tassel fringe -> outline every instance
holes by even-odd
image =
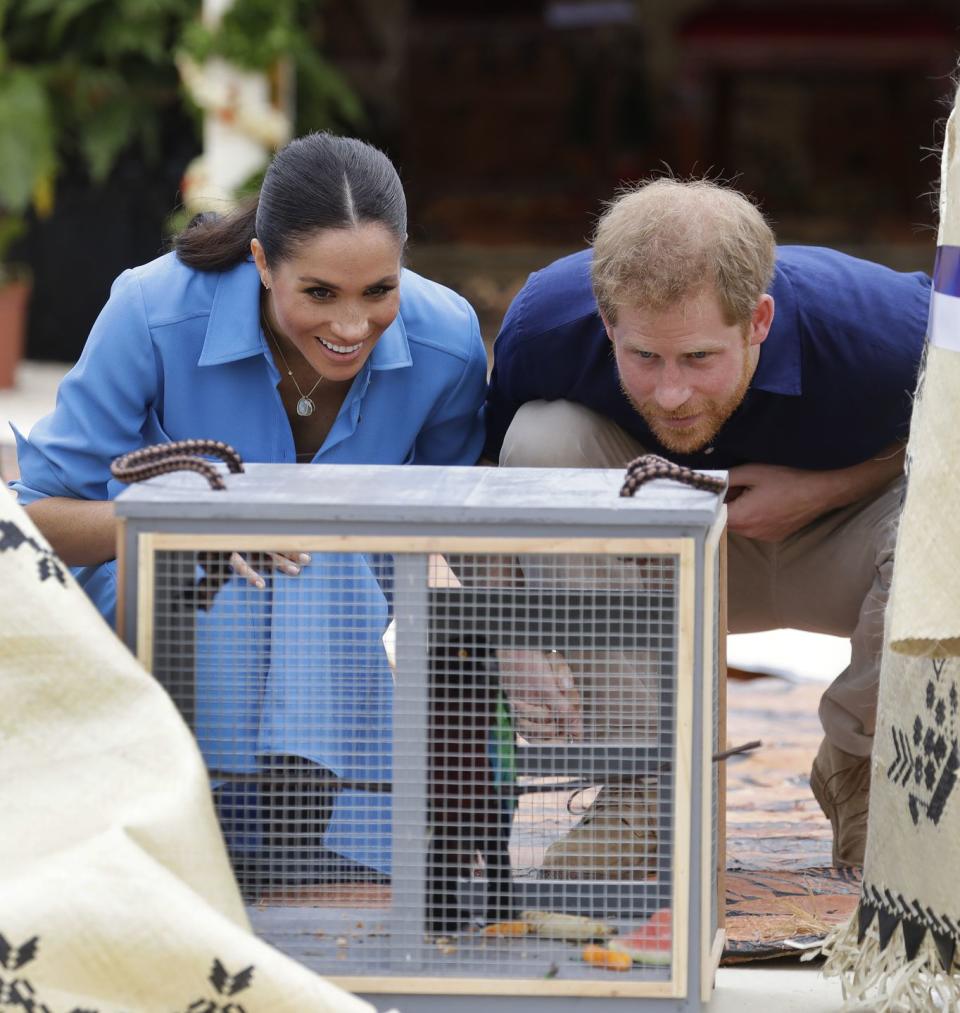
[[[855,911],[850,920],[834,929],[825,939],[819,954],[826,958],[822,973],[827,977],[839,977],[844,997],[843,1013],[858,1011],[877,1013],[916,1013],[920,1011],[960,1011],[960,975],[956,963],[950,975],[943,971],[937,948],[929,932],[924,938],[914,959],[907,961],[901,925],[897,926],[886,947],[881,949],[875,921],[867,930],[862,942],[858,942],[858,917]],[[813,952],[806,960],[818,956]]]

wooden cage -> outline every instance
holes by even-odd
[[[507,995],[512,1009],[549,1009],[628,998],[637,1009],[697,1009],[708,1000],[723,944],[723,764],[713,761],[724,742],[724,508],[721,496],[658,479],[621,499],[622,472],[596,470],[252,465],[217,492],[195,474],[165,475],[129,488],[116,501],[120,520],[118,626],[128,645],[171,695],[201,745],[228,848],[257,933],[295,958],[382,1008],[480,1009]]]

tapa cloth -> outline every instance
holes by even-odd
[[[904,1013],[917,1010],[960,1010],[960,967],[957,962],[960,939],[960,877],[957,873],[960,837],[960,660],[904,656],[886,645],[881,670],[877,732],[871,763],[871,790],[862,896],[852,920],[827,941],[825,974],[842,976],[847,1008]],[[895,567],[893,594],[899,593]]]
[[[939,657],[960,655],[960,528],[953,517],[960,494],[960,266],[960,113],[955,107],[947,122],[941,168],[940,219],[925,361],[912,418],[908,452],[908,485],[895,554],[898,591],[888,607],[891,647],[906,654]]]
[[[216,821],[202,759],[191,735],[165,693],[123,646],[5,488],[0,490],[0,856],[0,1008],[30,1009],[40,1013],[224,1013],[372,1012],[372,1006],[331,985],[252,935]]]
[[[911,428],[906,504],[896,548],[880,680],[878,715],[871,764],[871,787],[862,896],[854,918],[827,940],[825,973],[841,976],[848,1009],[899,1011],[960,1009],[960,966],[957,961],[960,938],[960,789],[957,784],[960,767],[960,608],[960,540],[952,514],[960,488],[960,292],[960,114],[956,105],[947,125],[941,177],[941,222],[925,370]]]

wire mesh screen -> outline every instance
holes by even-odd
[[[605,979],[612,964],[637,980],[663,981],[671,977],[679,574],[678,556],[375,554],[311,552],[308,560],[295,549],[284,554],[160,550],[153,566],[153,670],[193,727],[208,766],[217,810],[235,870],[259,931],[295,957],[329,975],[390,975]]]

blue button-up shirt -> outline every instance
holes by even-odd
[[[807,469],[833,469],[858,464],[907,434],[930,300],[930,278],[922,273],[902,273],[822,247],[779,246],[771,292],[775,303],[775,317],[745,399],[706,449],[681,456],[662,447],[620,389],[613,352],[597,310],[590,282],[590,250],[574,254],[532,274],[509,308],[494,349],[494,366],[488,398],[486,455],[496,461],[507,429],[517,409],[527,401],[564,399],[580,403],[617,422],[649,451],[697,468],[726,468],[745,463],[769,463]]]
[[[233,445],[248,462],[295,462],[295,444],[277,387],[280,378],[259,323],[260,280],[252,261],[220,274],[189,269],[171,254],[120,275],[78,362],[62,382],[54,412],[36,425],[27,439],[17,433],[21,479],[13,485],[24,504],[50,495],[95,500],[111,499],[123,488],[108,472],[112,458],[145,445],[188,438],[213,438]],[[221,588],[211,608],[195,615],[195,732],[210,768],[240,773],[256,771],[264,755],[302,755],[346,778],[391,779],[392,678],[381,640],[388,617],[389,562],[352,554],[317,554],[301,578],[268,571],[263,591],[234,576]],[[314,462],[473,465],[481,455],[487,358],[474,311],[460,296],[409,271],[402,272],[399,315],[381,337],[353,383]],[[345,790],[338,792],[324,845],[358,862],[390,871],[390,795]],[[74,571],[107,620],[112,620],[116,596],[115,562]],[[240,834],[224,823],[232,848],[257,850],[260,838],[246,816]]]
[[[109,465],[115,457],[146,445],[193,437],[226,441],[250,462],[295,462],[294,439],[277,388],[280,378],[259,323],[260,279],[251,260],[223,273],[196,272],[170,254],[123,274],[117,280],[81,356],[60,386],[55,411],[36,424],[27,439],[17,432],[20,480],[13,483],[22,504],[50,495],[93,500],[113,499],[124,486],[110,476]],[[482,405],[486,386],[486,356],[474,310],[462,297],[407,270],[402,271],[400,314],[383,334],[355,380],[314,462],[473,465],[481,454],[483,439]],[[73,571],[108,621],[112,621],[116,594],[114,562]]]

